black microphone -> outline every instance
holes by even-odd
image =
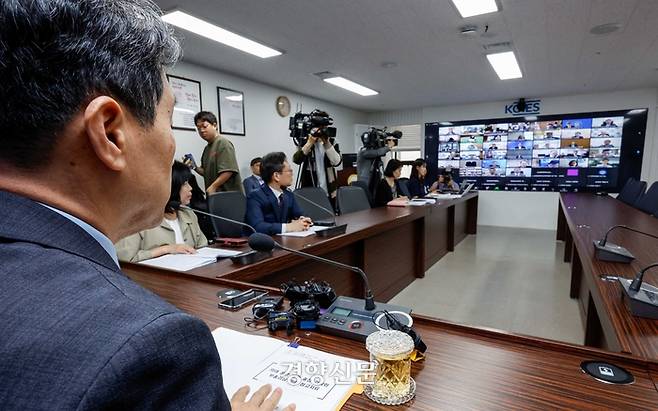
[[[632,281],[621,277],[617,278],[622,288],[622,300],[630,311],[632,315],[645,318],[658,319],[658,288],[649,284],[643,284],[643,277],[645,272],[652,268],[658,267],[658,263],[653,263],[640,270]]]
[[[335,226],[336,224],[335,213],[331,211],[325,207],[317,203],[303,195],[298,192],[298,190],[293,193],[295,196],[300,198],[312,205],[317,207],[329,215],[331,215],[332,221],[327,221],[319,220],[313,221],[313,225],[324,226]]]
[[[398,130],[396,130],[392,132],[386,132],[387,136],[393,137],[397,139],[403,138],[402,137],[402,132]]]
[[[364,283],[365,305],[365,310],[372,311],[376,308],[373,295],[366,274],[360,268],[348,265],[321,257],[285,247],[277,242],[270,236],[260,233],[255,233],[250,236],[248,241],[251,248],[257,251],[268,252],[276,248],[314,260],[358,273],[361,277]]]
[[[653,235],[624,225],[614,225],[608,229],[603,238],[598,241],[594,241],[595,251],[595,255],[597,259],[604,261],[618,262],[625,263],[629,263],[636,258],[625,248],[616,244],[610,243],[607,240],[609,233],[616,229],[620,228],[644,235],[653,238],[658,239],[658,236]]]
[[[210,217],[219,219],[228,222],[236,224],[250,229],[252,233],[256,233],[257,231],[250,225],[240,221],[221,216],[196,209],[192,209],[191,207],[184,205],[180,205],[180,208],[187,209],[193,211],[193,212],[202,214]]]

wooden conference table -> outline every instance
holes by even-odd
[[[415,327],[429,348],[424,361],[413,364],[412,375],[417,383],[417,395],[411,402],[399,407],[379,406],[361,395],[354,395],[345,405],[345,410],[410,409],[430,410],[445,409],[506,409],[543,410],[549,408],[594,409],[655,409],[658,399],[655,385],[658,381],[658,363],[642,358],[481,328],[465,326],[414,314]],[[344,238],[328,239],[284,239],[286,245],[330,256],[351,244],[362,257],[374,287],[380,292],[377,300],[382,301],[392,287],[380,287],[375,283],[381,278],[371,270],[378,268],[393,273],[397,266],[390,261],[404,242],[396,232],[403,232],[406,238],[416,234],[415,242],[422,251],[416,257],[416,269],[430,260],[425,251],[432,246],[426,242],[436,237],[449,237],[450,230],[427,232],[440,226],[437,222],[444,221],[453,227],[453,238],[463,237],[454,227],[461,225],[474,230],[473,216],[463,219],[463,223],[450,223],[451,216],[468,215],[468,202],[478,198],[473,195],[453,204],[378,210],[340,217],[339,222],[356,217]],[[196,270],[192,273],[180,273],[131,264],[124,264],[124,270],[131,278],[183,310],[202,318],[212,330],[221,326],[243,332],[269,335],[266,330],[254,330],[245,326],[243,318],[251,314],[249,306],[234,313],[218,309],[216,293],[221,289],[255,287],[277,293],[278,283],[273,288],[263,282],[271,282],[266,270],[290,270],[308,263],[284,252],[276,252],[273,258],[259,263],[260,267],[229,267],[224,263],[217,263],[214,272]],[[368,354],[363,343],[314,332],[294,332],[301,340],[301,344],[328,352],[365,360]],[[635,384],[615,386],[599,382],[581,372],[579,366],[585,360],[606,360],[625,368],[635,376]],[[379,251],[379,259],[389,261],[388,265],[370,261],[366,256],[381,241],[380,237],[396,239],[394,243]],[[282,330],[270,336],[282,339],[289,339]],[[448,248],[451,239],[447,238],[438,248]],[[456,205],[463,207],[466,212],[448,209]],[[359,296],[362,290],[360,283],[353,294]],[[385,226],[382,221],[387,218],[393,219]],[[401,279],[390,284],[402,284]]]
[[[441,201],[431,206],[397,207],[386,207],[351,213],[337,217],[337,224],[348,224],[345,234],[329,238],[311,236],[302,238],[275,236],[276,240],[286,247],[325,257],[363,269],[367,274],[376,300],[388,301],[417,278],[422,278],[426,270],[469,234],[476,234],[478,193],[472,193],[458,199]],[[214,264],[185,272],[184,275],[214,279],[219,278],[276,287],[292,279],[302,281],[311,279],[328,281],[339,295],[363,297],[363,285],[360,277],[355,273],[305,259],[285,251],[275,250],[273,257],[249,265],[239,266],[226,259]]]
[[[564,260],[572,264],[570,297],[579,299],[582,317],[585,327],[585,345],[602,348],[652,360],[658,360],[658,320],[645,319],[632,316],[621,299],[621,287],[616,281],[605,281],[600,278],[606,275],[633,278],[641,268],[658,261],[658,240],[622,229],[615,229],[608,237],[608,241],[626,247],[636,258],[632,263],[626,264],[606,262],[595,259],[593,241],[602,239],[608,229],[612,226],[622,224],[658,236],[658,219],[642,212],[612,197],[590,194],[562,193],[559,201],[557,239],[566,241]],[[658,276],[655,270],[645,272],[644,281],[654,285],[658,284]]]

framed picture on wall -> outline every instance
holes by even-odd
[[[220,133],[231,135],[238,135],[245,136],[244,102],[244,92],[218,87],[217,86],[220,127]]]
[[[196,131],[194,120],[195,113],[202,111],[201,88],[201,82],[167,74],[168,80],[172,88],[175,99],[174,111],[172,118],[172,127],[175,129]]]

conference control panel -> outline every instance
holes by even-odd
[[[377,302],[375,310],[369,311],[364,310],[366,300],[340,296],[334,302],[319,318],[317,322],[317,327],[322,332],[356,340],[365,341],[368,335],[381,329],[387,329],[384,311],[388,312],[401,322],[409,326],[413,325],[413,321],[410,315],[412,309],[405,307]]]

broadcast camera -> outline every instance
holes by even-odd
[[[398,141],[402,136],[402,132],[396,130],[392,132],[388,132],[386,128],[380,129],[373,127],[370,130],[362,134],[361,139],[365,147],[369,149],[377,149],[386,146],[386,140],[393,138],[397,147]]]
[[[309,113],[297,112],[292,118],[291,116],[289,122],[290,138],[291,136],[297,146],[303,146],[306,142],[308,135],[312,135],[314,137],[323,137],[327,138],[336,136],[336,127],[329,127],[333,124],[333,120],[326,112],[316,109]]]

